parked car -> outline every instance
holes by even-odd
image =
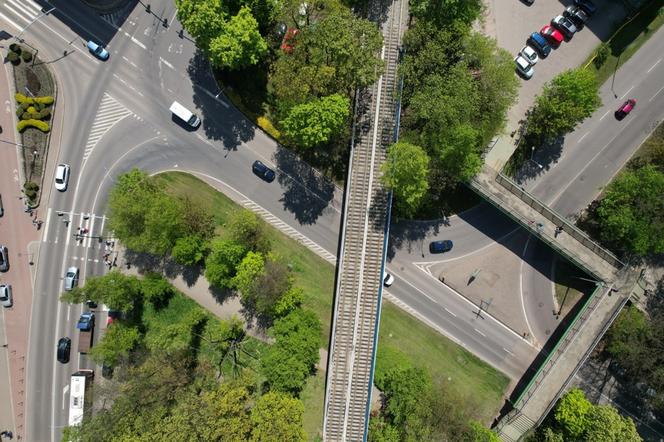
[[[272,182],[275,178],[275,172],[267,166],[257,159],[252,166],[252,170],[254,174],[255,174],[264,180],[268,182]]]
[[[564,12],[563,15],[573,22],[576,26],[578,30],[582,29],[585,24],[589,18],[586,12],[581,8],[577,6],[568,6]]]
[[[430,253],[441,253],[449,251],[453,248],[453,242],[450,240],[437,240],[439,241],[434,241],[430,243],[429,248]]]
[[[56,168],[55,175],[55,188],[59,191],[65,191],[68,186],[68,181],[70,173],[70,166],[66,164],[58,164]]]
[[[282,51],[288,54],[291,54],[295,46],[296,42],[296,37],[300,30],[293,28],[288,29],[283,38],[282,43],[280,47]]]
[[[568,39],[568,40],[572,38],[575,33],[577,32],[577,28],[572,21],[561,15],[557,15],[552,21],[553,26],[560,30],[564,37]]]
[[[384,276],[383,283],[385,287],[389,287],[393,284],[394,280],[394,276],[388,273],[385,273]]]
[[[615,115],[618,120],[621,120],[626,116],[633,110],[636,105],[636,100],[634,99],[628,99],[628,100],[624,102],[616,112]]]
[[[68,268],[64,280],[64,291],[70,291],[77,286],[78,282],[79,274],[79,269],[74,266]]]
[[[574,0],[574,5],[578,6],[584,10],[588,15],[589,16],[591,16],[596,12],[597,8],[594,3],[590,0]]]
[[[521,50],[519,54],[520,55],[526,59],[533,65],[535,65],[539,60],[539,58],[537,54],[537,51],[530,46],[526,45]]]
[[[564,38],[561,32],[557,30],[553,27],[549,25],[545,25],[540,31],[540,32],[553,46],[557,48],[563,42]]]
[[[0,272],[4,272],[8,271],[9,267],[8,256],[8,251],[7,247],[3,246],[0,245]]]
[[[71,343],[71,339],[67,337],[63,337],[59,339],[57,346],[57,360],[62,363],[68,363],[70,359]]]
[[[95,42],[91,40],[87,42],[87,47],[91,53],[101,60],[105,61],[109,59],[110,55],[106,49],[102,46]]]
[[[0,284],[0,304],[5,307],[9,308],[13,305],[12,288],[10,284]]]
[[[534,31],[530,36],[528,43],[538,52],[541,57],[546,58],[551,51],[551,47],[548,43],[546,39],[540,34]]]
[[[524,78],[529,79],[533,76],[534,72],[533,65],[529,60],[525,58],[521,55],[518,55],[515,59],[516,68],[517,72],[523,76]]]

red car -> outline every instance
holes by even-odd
[[[622,119],[632,111],[636,104],[636,100],[634,99],[629,99],[624,103],[623,103],[621,107],[617,110],[615,114],[616,118],[620,120]]]
[[[549,25],[545,25],[540,31],[540,32],[545,38],[551,42],[553,46],[558,47],[563,42],[564,38],[561,32]]]

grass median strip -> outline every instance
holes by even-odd
[[[385,369],[391,362],[383,360],[384,350],[401,352],[411,364],[428,370],[434,382],[443,383],[465,400],[471,397],[475,404],[476,418],[488,423],[502,404],[502,398],[509,381],[507,377],[451,341],[391,304],[384,303],[381,318],[377,370]],[[305,293],[305,307],[316,312],[322,323],[323,342],[327,343],[329,338],[334,287],[334,267],[300,244],[268,225],[267,229],[272,243],[272,248],[291,265],[296,279],[295,285],[303,288]],[[223,224],[231,212],[240,208],[233,201],[196,177],[181,172],[169,172],[157,176],[158,180],[166,186],[167,191],[176,195],[186,195],[195,202],[203,204],[211,210],[218,225],[218,231],[223,232]],[[322,432],[323,404],[325,374],[320,372],[315,376],[310,377],[302,395],[305,406],[305,428],[311,438]]]

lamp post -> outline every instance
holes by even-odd
[[[534,157],[535,146],[531,146],[531,152],[530,161],[532,162],[539,167],[540,171],[541,170],[543,169],[543,165],[534,160],[533,155]]]

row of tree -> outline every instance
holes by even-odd
[[[402,99],[403,115],[400,138],[403,142],[390,147],[385,168],[385,183],[394,193],[397,212],[405,216],[411,216],[420,212],[440,213],[447,203],[446,196],[460,184],[474,176],[480,169],[482,162],[481,156],[490,140],[503,125],[507,110],[515,100],[518,83],[510,54],[498,47],[496,41],[471,30],[471,23],[479,17],[481,2],[452,0],[441,2],[421,0],[411,5],[411,11],[417,18],[404,37],[405,54],[401,68],[404,79]]]

